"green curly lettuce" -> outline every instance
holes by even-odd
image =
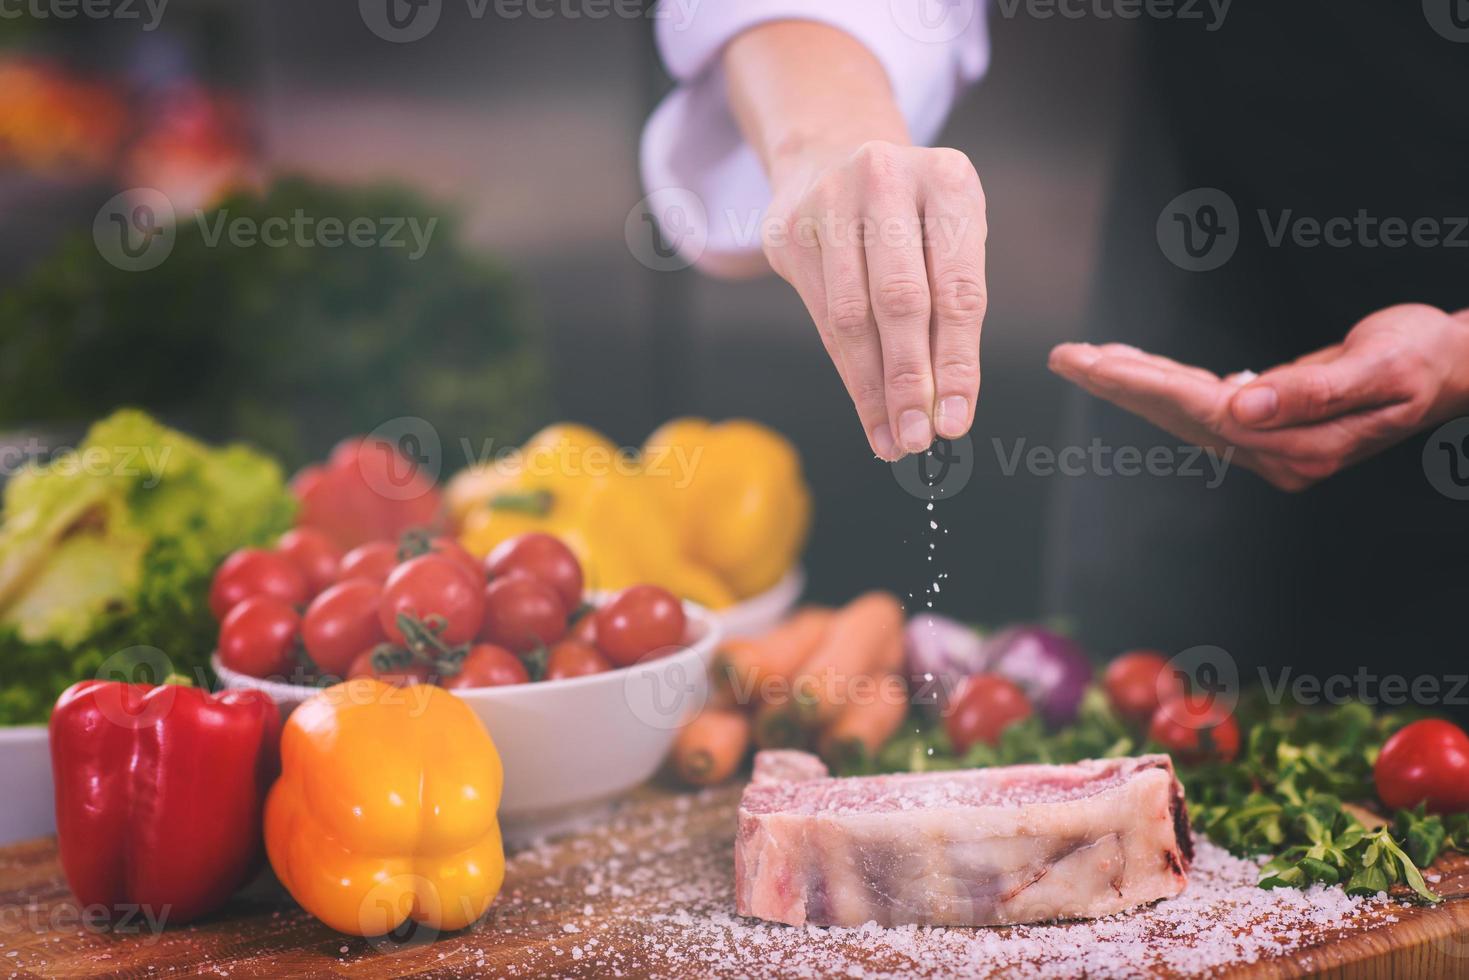
[[[160,650],[174,670],[189,675],[204,670],[216,628],[207,606],[208,585],[217,563],[234,548],[267,542],[290,525],[295,506],[277,463],[243,446],[211,447],[162,425],[140,411],[125,409],[94,425],[76,450],[55,454],[47,464],[29,466],[6,484],[0,534],[0,663],[5,664],[0,695],[0,725],[44,721],[57,695],[69,684],[136,657],[156,661]]]

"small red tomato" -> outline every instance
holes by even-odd
[[[227,614],[221,626],[219,642],[219,655],[222,664],[229,669],[255,677],[283,677],[291,672],[301,624],[300,617],[289,603],[269,595],[253,595],[239,602]]]
[[[548,655],[544,679],[550,681],[590,675],[608,671],[614,667],[611,661],[594,647],[574,638],[569,638],[551,647]]]
[[[1161,703],[1183,692],[1181,682],[1167,670],[1168,659],[1158,652],[1142,650],[1122,654],[1111,661],[1103,676],[1103,688],[1114,711],[1123,718],[1141,726],[1149,723]]]
[[[1444,720],[1426,719],[1408,725],[1390,737],[1380,751],[1374,770],[1375,783],[1379,797],[1390,809],[1411,808],[1426,800],[1429,812],[1450,813],[1469,811],[1469,737],[1464,730]]]
[[[557,591],[551,585],[528,575],[514,574],[492,580],[484,590],[485,614],[479,636],[482,640],[505,647],[517,653],[526,653],[540,646],[549,646],[565,636],[567,612]]]
[[[448,559],[430,554],[414,558],[398,566],[386,580],[379,606],[379,621],[385,635],[395,644],[405,642],[397,621],[398,614],[406,614],[431,627],[438,625],[436,632],[439,639],[451,646],[467,642],[477,634],[484,618],[485,596],[456,563]]]
[[[488,687],[528,683],[530,679],[524,663],[514,654],[503,647],[491,644],[476,644],[470,648],[462,663],[460,672],[443,680],[441,685],[448,689],[458,689]]]
[[[536,531],[519,535],[502,542],[492,550],[486,559],[485,566],[492,578],[503,576],[516,571],[526,572],[554,587],[567,610],[575,610],[581,603],[584,582],[583,571],[575,555],[567,545],[552,535]]]
[[[358,655],[353,661],[347,673],[347,678],[373,677],[384,683],[401,687],[431,682],[431,674],[427,665],[417,660],[401,665],[395,664],[382,671],[378,671],[374,656],[374,651],[369,649]]]
[[[1242,741],[1238,724],[1232,715],[1210,697],[1200,704],[1188,696],[1181,695],[1164,702],[1155,713],[1148,730],[1148,738],[1164,747],[1177,761],[1192,765],[1208,761],[1232,761],[1238,753]]]
[[[221,621],[234,606],[244,599],[256,595],[270,595],[292,605],[304,604],[309,596],[306,578],[292,561],[280,553],[257,548],[247,548],[235,552],[226,558],[214,574],[209,596],[210,610]]]
[[[485,582],[485,569],[482,563],[476,559],[456,541],[450,537],[439,536],[432,539],[429,546],[431,553],[453,561],[467,572],[478,585],[483,586]]]
[[[1021,688],[1006,678],[993,674],[977,674],[961,680],[944,714],[945,727],[954,749],[960,753],[967,752],[975,743],[997,744],[1004,729],[1031,716],[1034,710]]]
[[[654,585],[635,585],[622,590],[596,613],[596,632],[598,648],[617,666],[629,666],[651,654],[669,652],[682,644],[686,625],[686,618],[680,601],[666,590]]]
[[[335,584],[319,595],[309,606],[302,622],[302,636],[307,653],[323,674],[342,677],[360,652],[383,642],[384,637],[379,619],[379,610],[382,586],[365,578],[351,578]]]
[[[380,584],[384,583],[398,564],[397,545],[391,541],[380,540],[363,544],[347,552],[340,562],[337,575],[337,581],[343,581],[349,578],[365,578]]]
[[[572,626],[569,634],[571,638],[596,649],[597,644],[596,621],[596,610],[588,610],[581,615]]]
[[[313,595],[320,593],[335,581],[343,554],[326,534],[314,528],[300,527],[286,532],[278,539],[277,550],[296,565],[306,579],[309,591]]]

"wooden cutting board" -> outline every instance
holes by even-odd
[[[1000,944],[994,957],[964,954],[976,941],[1003,943],[1012,930],[952,930],[924,942],[948,942],[964,959],[934,960],[922,948],[873,936],[752,924],[734,917],[729,899],[736,786],[692,794],[650,786],[619,802],[583,833],[512,852],[503,893],[484,921],[458,934],[369,940],[342,936],[320,925],[265,882],[204,922],[155,930],[139,919],[109,932],[90,922],[70,898],[58,868],[54,840],[42,839],[0,849],[0,978],[39,976],[158,976],[278,977],[299,975],[356,977],[591,976],[845,975],[996,974],[1029,966],[1066,972],[1041,950],[1029,961]],[[1453,856],[1436,869],[1440,893],[1459,897],[1434,908],[1394,903],[1370,908],[1346,923],[1291,928],[1290,950],[1245,963],[1222,964],[1211,973],[1270,979],[1318,974],[1340,978],[1469,977],[1469,860]],[[1080,946],[1095,941],[1095,933],[1082,924],[1047,928],[1050,947],[1074,932]],[[1148,964],[1142,955],[1117,962]],[[1174,973],[1153,963],[1148,972]]]

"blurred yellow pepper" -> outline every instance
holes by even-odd
[[[775,585],[796,562],[810,526],[811,498],[803,476],[799,455],[789,441],[767,427],[749,420],[731,420],[710,427],[700,438],[702,449],[686,489],[688,513],[686,551],[693,560],[716,571],[740,597],[755,595]]]
[[[501,762],[492,740],[470,707],[447,691],[429,684],[398,688],[365,677],[340,684],[312,697],[289,717],[282,735],[282,773],[266,801],[265,834],[269,861],[283,885],[306,910],[337,931],[368,936],[388,933],[410,918],[438,930],[459,929],[481,917],[503,884],[505,865],[497,812],[503,781]]]
[[[589,582],[594,588],[617,589],[643,582],[656,583],[677,595],[713,609],[725,608],[737,600],[730,588],[713,572],[694,563],[683,552],[678,531],[671,516],[652,493],[642,476],[622,476],[610,481],[599,492],[587,498],[579,520],[580,531],[589,545],[589,554],[583,557]]]
[[[599,485],[619,470],[630,471],[636,466],[606,437],[589,427],[574,423],[561,423],[541,429],[514,452],[501,455],[492,461],[475,465],[459,473],[449,482],[445,496],[454,525],[466,531],[473,522],[479,526],[478,534],[485,535],[484,521],[475,517],[496,498],[523,499],[519,495],[546,492],[553,494],[555,504],[569,505],[573,499]],[[507,529],[496,537],[496,543],[528,528]]]
[[[482,557],[503,541],[531,530],[562,537],[583,563],[590,588],[613,590],[641,582],[655,583],[709,608],[720,609],[773,586],[796,562],[810,521],[810,500],[796,451],[782,436],[757,423],[741,420],[713,424],[699,418],[678,418],[652,433],[635,461],[594,430],[572,424],[550,426],[526,443],[510,475],[506,461],[492,474],[462,474],[450,485],[450,501],[472,500],[461,521],[461,541],[471,553]]]

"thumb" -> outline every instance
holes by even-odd
[[[1235,393],[1230,402],[1231,415],[1238,423],[1257,428],[1270,429],[1318,422],[1390,400],[1384,397],[1383,374],[1375,358],[1365,352],[1347,350],[1332,360],[1299,362],[1269,371]]]

